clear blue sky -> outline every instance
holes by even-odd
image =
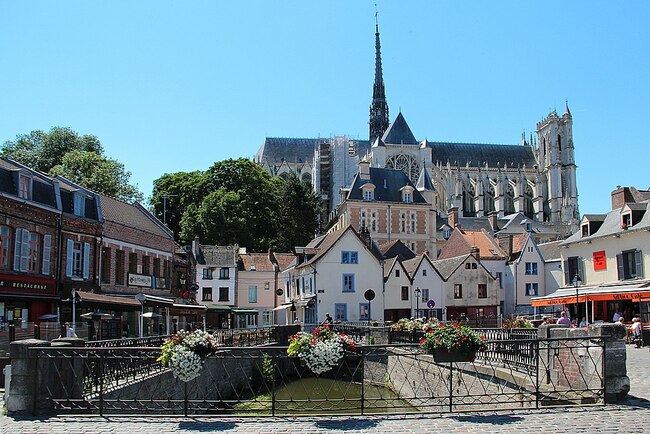
[[[0,1],[0,143],[35,129],[49,130],[53,126],[67,126],[81,134],[94,134],[102,141],[107,155],[124,163],[141,190],[150,196],[153,180],[168,172],[203,170],[222,159],[253,156],[266,136],[325,137],[336,134],[366,139],[374,69],[374,1],[103,1]],[[598,213],[610,210],[610,191],[620,184],[648,189],[649,138],[645,128],[650,118],[650,2],[638,0],[620,3],[601,1],[486,2],[428,1],[378,1],[385,83],[392,121],[400,108],[418,140],[515,144],[555,107],[561,115],[567,98],[573,115],[581,213]]]

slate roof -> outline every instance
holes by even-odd
[[[384,280],[387,280],[390,276],[395,267],[399,267],[403,269],[403,266],[400,266],[399,259],[398,257],[395,257],[387,259],[383,269],[384,275]]]
[[[527,232],[526,225],[521,223],[525,220],[531,224],[531,229],[535,234],[539,234],[557,236],[562,235],[558,230],[543,223],[529,218],[522,213],[518,212],[507,216],[499,221],[501,228],[498,233],[499,235],[508,234],[518,234]]]
[[[197,257],[197,262],[204,265],[212,265],[222,267],[236,267],[236,259],[238,248],[234,246],[225,246],[201,245],[199,257]]]
[[[398,257],[402,260],[410,259],[416,256],[401,240],[398,239],[391,242],[387,242],[380,245],[379,249],[382,254],[383,258],[391,258]]]
[[[163,226],[161,222],[157,219],[140,204],[130,204],[98,193],[102,215],[105,221],[109,221],[146,232],[168,238],[173,238],[172,232]]]
[[[267,137],[264,143],[255,156],[255,161],[260,163],[265,161],[269,163],[280,163],[284,161],[291,163],[304,163],[313,161],[315,148],[321,143],[328,142],[329,138],[295,138]],[[356,144],[358,155],[364,155],[370,148],[370,142],[367,140],[350,140]]]
[[[561,240],[550,242],[537,245],[541,254],[545,261],[556,260],[560,260],[561,258],[560,248]]]
[[[463,255],[445,259],[439,259],[432,262],[433,266],[438,272],[444,280],[448,280],[449,278],[460,265],[466,260],[469,255]]]
[[[382,137],[382,141],[387,144],[398,144],[419,145],[401,112],[400,112],[393,123],[391,124]]]
[[[39,172],[33,170],[21,164],[6,158],[0,158],[0,191],[7,194],[18,197],[18,173],[21,171],[29,175],[32,179],[32,195],[31,202],[38,203],[56,209],[58,209],[54,183],[52,179]]]
[[[650,200],[640,203],[645,206],[645,210],[638,211],[644,213],[643,216],[639,222],[625,229],[621,228],[621,212],[623,207],[615,209],[607,213],[603,222],[596,232],[588,236],[583,236],[580,230],[573,234],[564,241],[561,245],[567,245],[576,242],[588,240],[638,230],[643,230],[650,229]],[[627,203],[628,207],[633,204]]]
[[[439,162],[445,166],[448,162],[451,166],[470,167],[485,167],[486,163],[489,167],[504,167],[505,163],[509,167],[521,167],[525,166],[532,169],[537,163],[531,146],[513,145],[479,144],[463,143],[434,142],[426,142],[431,149],[432,162]]]
[[[363,200],[361,187],[370,181],[375,187],[374,196],[374,202],[403,202],[400,189],[409,184],[414,190],[412,196],[413,203],[420,204],[427,204],[427,202],[402,170],[397,169],[377,168],[369,167],[370,179],[362,179],[358,172],[355,177],[347,197],[348,200]]]
[[[423,167],[418,178],[416,185],[417,190],[420,191],[424,190],[435,191],[432,181],[429,174],[427,170]]]

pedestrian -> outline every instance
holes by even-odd
[[[333,324],[333,320],[329,313],[326,313],[326,316],[324,322],[323,320],[323,324],[327,325],[331,325]]]
[[[621,317],[621,314],[619,310],[616,310],[613,316],[613,321],[614,323],[618,322]]]
[[[587,327],[589,324],[586,320],[585,316],[584,318],[583,316],[582,319],[580,323],[579,322],[579,327]]]
[[[70,338],[73,337],[77,337],[73,327],[71,326],[69,322],[67,322],[65,323],[66,329],[66,337]]]
[[[567,316],[565,311],[562,311],[560,315],[560,317],[557,322],[557,324],[567,325],[571,325],[571,321]]]

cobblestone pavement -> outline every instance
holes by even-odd
[[[650,432],[650,354],[647,348],[639,349],[627,346],[627,368],[631,383],[630,395],[624,402],[607,406],[498,412],[417,416],[339,417],[281,418],[233,418],[131,417],[100,417],[78,416],[52,417],[48,419],[0,417],[0,433],[137,433],[163,433],[174,432],[191,433],[214,432],[267,433],[309,433],[332,432],[359,433],[420,433],[436,431],[472,433],[535,432],[607,433]]]

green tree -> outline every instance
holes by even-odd
[[[276,222],[276,248],[281,251],[290,251],[297,246],[305,246],[319,231],[319,216],[321,212],[322,204],[320,198],[314,193],[309,184],[299,179],[296,175],[292,173],[280,183],[277,202],[278,208]]]
[[[61,164],[54,166],[49,172],[50,176],[62,176],[88,189],[128,202],[139,201],[143,200],[143,196],[136,186],[129,184],[131,173],[125,170],[124,165],[115,160],[110,159],[94,152],[75,150],[66,153],[63,158]]]
[[[178,172],[164,175],[154,181],[152,195],[150,199],[151,208],[156,216],[162,221],[165,221],[168,227],[177,235],[181,233],[182,219],[190,206],[194,206],[196,211],[201,204],[206,194],[205,181],[206,178],[201,170],[191,172]],[[184,241],[191,241],[194,236],[190,230],[190,238]],[[196,217],[192,214],[186,218],[186,225],[188,225],[187,219]]]

